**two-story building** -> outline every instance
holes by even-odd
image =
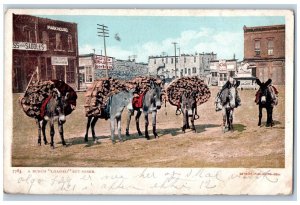
[[[158,75],[163,76],[168,79],[169,78],[179,77],[186,76],[194,76],[205,77],[209,74],[210,70],[210,65],[209,67],[211,61],[217,59],[217,54],[213,53],[204,53],[186,54],[182,54],[179,56],[150,56],[148,59],[148,67],[150,75]]]
[[[285,25],[273,25],[271,26],[266,26],[248,27],[244,26],[244,62],[249,64],[252,70],[252,75],[258,78],[262,81],[266,81],[271,77],[273,84],[282,85],[285,83]]]
[[[227,59],[214,60],[210,61],[210,75],[208,80],[208,84],[211,85],[218,86],[222,86],[225,84],[229,77],[235,77],[237,72],[237,59],[233,58],[234,59],[230,59],[226,60]]]
[[[79,85],[78,80],[78,44],[77,23],[72,23],[33,16],[13,14],[13,43],[12,47],[13,51],[13,66],[12,70],[13,82],[13,92],[24,92],[32,76],[35,75],[38,80],[47,80],[56,79],[64,81],[77,90]]]

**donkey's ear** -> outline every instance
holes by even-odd
[[[239,87],[240,83],[240,81],[236,81],[235,86],[236,88]]]
[[[266,87],[270,85],[272,82],[272,80],[270,79],[268,79],[265,84]]]
[[[263,84],[261,82],[257,77],[256,81],[257,85],[261,86]]]

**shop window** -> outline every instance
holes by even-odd
[[[72,35],[69,34],[67,38],[68,46],[68,51],[73,51],[73,46]]]
[[[255,40],[254,49],[255,50],[255,54],[256,56],[260,56],[261,52],[261,48],[259,47],[261,47],[260,42],[260,40]]]
[[[92,67],[88,66],[89,67],[85,67],[86,71],[86,82],[92,82]]]
[[[67,83],[75,83],[75,60],[69,59],[68,61],[68,65],[65,67],[67,68],[66,71],[66,75]]]
[[[273,55],[274,51],[274,43],[273,39],[269,39],[268,42],[267,46],[268,48],[268,55]]]
[[[52,71],[51,58],[47,58],[47,63],[46,67],[47,73],[47,79],[50,80],[52,79]]]

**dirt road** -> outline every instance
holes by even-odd
[[[279,87],[279,104],[274,109],[273,119],[276,125],[272,128],[265,127],[266,117],[266,110],[263,111],[263,126],[258,128],[258,108],[254,101],[255,90],[246,90],[240,91],[242,106],[234,110],[234,132],[223,133],[221,126],[223,113],[214,111],[214,98],[217,92],[217,88],[211,88],[212,96],[209,101],[198,107],[199,120],[195,121],[197,132],[195,133],[188,129],[185,134],[181,132],[182,116],[175,116],[175,107],[168,104],[159,111],[157,123],[159,138],[148,140],[138,136],[134,124],[131,122],[131,137],[123,143],[112,144],[110,138],[109,121],[99,120],[96,126],[96,133],[99,138],[100,143],[94,144],[91,140],[91,132],[89,144],[84,142],[86,120],[83,107],[84,101],[84,93],[79,93],[78,105],[76,110],[68,117],[64,127],[66,142],[70,145],[64,148],[60,143],[60,139],[57,129],[55,136],[56,149],[52,149],[47,145],[37,146],[37,126],[34,120],[26,116],[18,103],[19,94],[14,94],[13,101],[14,110],[13,123],[12,166],[28,166],[89,167],[237,167],[284,167],[285,146],[284,87]],[[124,111],[122,121],[122,134],[125,135],[125,127],[127,111]],[[140,122],[142,131],[144,127],[143,115]],[[49,129],[47,128],[48,141],[50,140]],[[151,127],[150,122],[150,133],[153,138]]]

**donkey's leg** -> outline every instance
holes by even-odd
[[[156,139],[157,137],[158,139],[158,135],[156,131],[156,118],[157,112],[152,112],[152,119],[153,133]]]
[[[91,123],[91,127],[93,140],[95,142],[96,141],[95,128],[94,130],[97,121],[98,121],[99,118],[98,117],[94,117]]]
[[[50,145],[54,150],[54,136],[55,132],[54,127],[54,123],[52,119],[50,122],[50,132],[51,140]]]
[[[124,142],[123,141],[121,134],[121,116],[117,116],[119,117],[116,117],[117,122],[118,136],[120,142]]]
[[[271,105],[270,110],[270,119],[271,127],[275,126],[274,125],[273,116],[273,108]]]
[[[135,118],[137,131],[138,131],[139,136],[142,136],[143,135],[140,129],[139,123],[139,119],[142,113],[140,110],[138,110]]]
[[[115,142],[114,135],[115,128],[114,121],[115,120],[112,116],[110,119],[111,124],[110,122],[111,126],[110,125],[111,129],[111,139],[113,144],[115,144],[116,140]]]
[[[195,116],[195,111],[193,108],[193,114],[191,118],[191,122],[192,128],[190,129],[194,130],[195,133],[196,131],[196,129],[194,124]]]
[[[42,131],[44,143],[46,146],[48,143],[46,136],[46,131],[45,131],[47,123],[47,122],[48,121],[44,120],[42,122]]]
[[[226,132],[227,124],[226,126],[227,122],[227,117],[226,108],[223,108],[223,113],[222,111],[223,117],[223,131]]]
[[[39,121],[37,118],[38,130],[38,145],[42,146],[41,145],[41,134],[42,124],[43,120]]]
[[[230,109],[229,112],[229,128],[232,132],[233,130],[233,110],[235,109]]]
[[[261,126],[262,112],[262,106],[259,105],[259,119],[258,126]]]
[[[187,125],[188,117],[187,119],[188,115],[187,110],[184,109],[182,115],[183,113],[183,125],[182,130],[185,134],[185,130],[187,129]]]
[[[88,119],[86,129],[85,140],[84,138],[85,142],[88,142],[88,133],[90,125],[92,118],[93,117],[88,117]]]
[[[149,126],[148,113],[146,112],[144,112],[145,122],[145,136],[147,140],[151,140],[150,139],[148,132],[148,124]]]
[[[134,113],[134,110],[130,111],[131,110],[128,110],[127,117],[126,132],[126,136],[130,136],[129,132],[129,128],[131,119],[131,117]]]
[[[66,143],[64,139],[63,125],[58,119],[58,128],[61,139],[61,142],[63,146],[66,146]]]

